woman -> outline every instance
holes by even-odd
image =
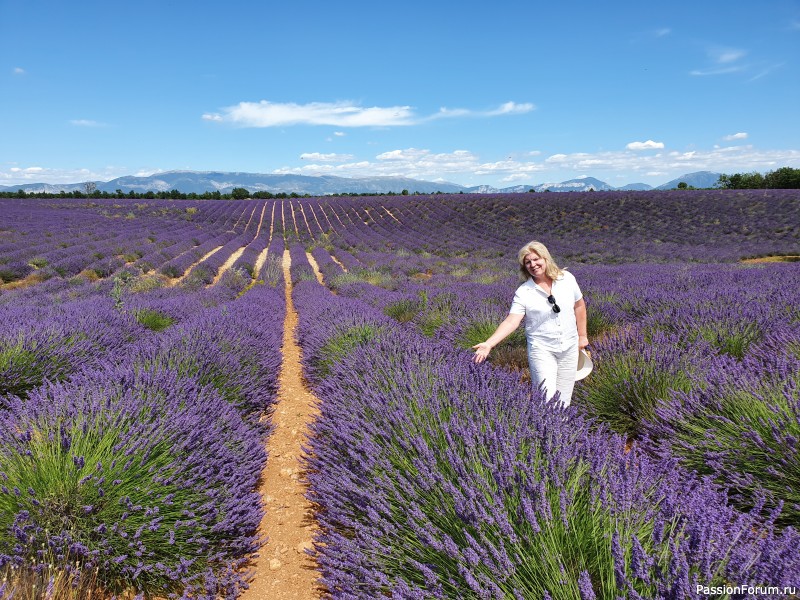
[[[474,346],[476,363],[484,362],[493,347],[509,335],[525,320],[528,359],[532,381],[535,386],[541,385],[549,401],[557,392],[562,406],[570,405],[578,361],[578,351],[588,346],[585,304],[579,287],[573,275],[559,268],[544,245],[532,240],[519,251],[520,280],[524,282],[516,291],[509,314],[487,340]]]

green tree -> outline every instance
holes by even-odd
[[[765,187],[772,189],[800,189],[800,169],[796,169],[788,167],[783,167],[769,173],[765,177]]]
[[[232,188],[231,195],[231,199],[241,200],[246,199],[250,197],[250,192],[245,188],[240,187]]]

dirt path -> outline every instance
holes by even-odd
[[[332,254],[330,254],[331,258],[336,264],[340,266],[345,273],[349,272],[348,271],[344,264],[339,260]]]
[[[233,265],[244,252],[247,246],[245,245],[234,251],[231,255],[219,269],[217,273],[214,277],[212,283],[206,287],[210,287],[217,284],[225,273],[226,272],[231,269]]]
[[[283,271],[286,284],[286,314],[283,343],[283,362],[279,380],[278,400],[272,418],[274,430],[268,442],[268,462],[262,474],[261,491],[265,504],[265,515],[261,524],[260,533],[268,537],[267,543],[261,548],[260,557],[254,564],[255,574],[249,589],[240,598],[244,600],[314,600],[322,597],[324,590],[317,582],[319,574],[314,561],[304,550],[312,548],[312,540],[317,527],[313,517],[313,507],[305,497],[306,486],[302,478],[300,458],[310,422],[317,414],[316,406],[317,400],[305,387],[300,360],[300,349],[293,337],[298,320],[291,296],[290,262],[289,251],[283,253]]]
[[[207,253],[199,259],[188,268],[186,270],[183,275],[175,279],[171,280],[168,284],[169,287],[172,287],[182,282],[190,273],[194,268],[198,265],[223,248],[223,246],[221,245],[216,247]]]
[[[311,254],[307,252],[306,255],[310,265],[315,274],[317,280],[321,285],[325,285],[324,279],[318,264],[314,258]]]

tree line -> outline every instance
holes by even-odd
[[[776,170],[763,174],[756,172],[747,173],[723,174],[719,178],[716,187],[724,189],[800,189],[800,169],[796,169],[788,167],[783,167]]]
[[[56,199],[60,198],[95,199],[167,199],[194,200],[198,199],[209,200],[234,200],[251,198],[266,199],[274,199],[297,198],[305,196],[295,193],[273,193],[265,191],[251,192],[244,188],[233,188],[229,193],[222,193],[216,190],[199,193],[192,192],[188,193],[174,189],[167,191],[125,192],[119,189],[112,192],[95,189],[87,189],[82,189],[55,193],[39,192],[27,192],[21,188],[17,191],[0,191],[0,198],[37,198]]]
[[[136,192],[132,190],[126,193],[119,188],[113,192],[100,190],[93,186],[86,184],[83,189],[53,193],[32,191],[27,193],[23,188],[16,191],[0,191],[0,198],[26,198],[61,199],[73,198],[80,199],[142,199],[217,200],[266,199],[308,198],[319,195],[278,192],[261,191],[251,192],[245,188],[233,188],[229,193],[222,193],[218,191],[208,191],[201,193],[188,193],[177,190]],[[411,193],[405,189],[400,192],[361,192],[325,194],[334,197],[346,197],[412,195],[432,195],[415,192]],[[436,191],[435,195],[443,195],[442,191]]]

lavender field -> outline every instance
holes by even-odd
[[[112,597],[237,598],[247,586],[250,561],[263,540],[256,531],[264,510],[256,486],[265,463],[280,369],[285,286],[291,287],[306,380],[320,400],[320,417],[312,424],[305,475],[320,527],[315,553],[320,578],[332,598],[688,599],[699,598],[798,597],[800,587],[800,293],[800,191],[700,191],[345,197],[239,201],[0,199],[0,574],[0,597],[47,597],[47,588]],[[577,277],[586,298],[595,370],[577,386],[568,410],[549,405],[527,379],[524,335],[511,336],[481,365],[472,363],[470,346],[486,338],[507,313],[516,284],[516,251],[537,238]],[[290,281],[284,281],[280,266],[285,250],[291,259]]]

